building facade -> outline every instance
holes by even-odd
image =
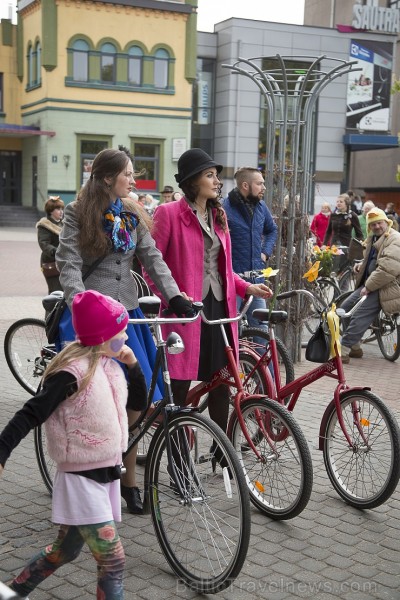
[[[317,27],[326,27],[336,31],[343,37],[358,40],[368,33],[371,37],[373,59],[359,43],[354,49],[353,58],[359,59],[364,71],[371,75],[362,91],[359,86],[358,113],[360,119],[349,119],[346,124],[346,131],[350,136],[356,133],[365,138],[369,136],[372,141],[380,135],[398,137],[400,130],[400,95],[390,93],[394,77],[400,79],[400,55],[399,46],[400,24],[400,0],[305,0],[304,23]],[[366,146],[350,143],[346,148],[348,179],[349,187],[365,190],[366,196],[384,207],[387,202],[394,202],[400,212],[400,151],[398,147],[384,147],[375,149],[374,145]],[[364,56],[360,56],[357,52],[364,51]]]
[[[0,115],[0,166],[7,165],[7,188],[0,197],[0,203],[14,203],[41,208],[48,195],[58,194],[67,202],[72,200],[89,175],[93,158],[103,148],[123,145],[129,148],[135,158],[136,168],[146,167],[146,174],[138,183],[138,187],[150,193],[157,193],[166,184],[173,184],[177,158],[189,143],[191,131],[192,89],[196,65],[196,17],[193,0],[171,2],[160,0],[20,0],[18,4],[18,23],[15,27],[7,20],[1,21],[1,36],[0,71],[2,75],[2,111]]]
[[[400,162],[397,133],[400,129],[397,97],[390,94],[392,75],[397,73],[397,12],[374,12],[375,0],[357,3],[356,19],[362,27],[353,27],[354,9],[348,0],[306,0],[304,26],[232,18],[217,24],[213,33],[196,32],[196,0],[18,0],[18,25],[5,19],[0,22],[0,172],[0,204],[32,206],[41,210],[48,195],[58,194],[67,202],[72,200],[89,175],[94,156],[105,147],[127,146],[134,156],[136,169],[147,168],[145,177],[137,181],[137,187],[155,195],[166,185],[175,185],[176,159],[190,146],[203,148],[224,165],[224,192],[232,188],[235,169],[245,165],[264,167],[267,161],[266,106],[259,89],[247,78],[233,74],[224,65],[232,65],[239,57],[256,58],[261,69],[273,68],[276,55],[280,55],[301,73],[317,57],[322,71],[331,60],[357,62],[359,73],[333,79],[320,95],[313,118],[312,158],[313,188],[305,207],[313,214],[325,200],[333,202],[337,195],[348,188],[363,190],[380,205],[393,200],[400,210],[397,166]]]

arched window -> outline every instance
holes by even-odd
[[[28,44],[27,59],[27,86],[28,88],[33,86],[34,80],[34,74],[33,53],[34,55],[32,44]]]
[[[41,46],[40,42],[37,42],[35,52],[36,50],[36,84],[40,84],[41,82]]]
[[[141,48],[137,46],[133,46],[129,49],[128,72],[128,83],[132,85],[141,86],[142,82],[143,52]]]
[[[154,87],[159,88],[168,88],[169,56],[168,52],[164,49],[158,49],[155,54],[154,65]]]
[[[106,43],[101,46],[101,81],[108,83],[115,83],[116,59],[115,55],[116,53],[116,49],[112,43]]]
[[[89,46],[86,41],[80,39],[73,42],[73,62],[72,60],[73,77],[72,77],[74,81],[80,81],[84,82],[88,81],[88,68]]]

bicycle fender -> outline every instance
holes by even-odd
[[[260,363],[259,367],[262,368],[266,382],[267,386],[267,397],[274,400],[277,400],[277,394],[273,378],[269,369],[266,365]],[[252,356],[257,362],[260,360],[260,355],[256,351],[249,347],[244,344],[242,350]],[[240,355],[241,348],[239,344],[239,353]]]
[[[233,427],[233,422],[238,418],[234,410],[233,410],[230,415],[227,427],[227,429],[226,433],[229,440],[231,440],[232,429]],[[247,394],[249,395],[244,395],[243,398],[242,402],[244,402],[250,399],[262,399],[266,398],[270,400],[272,398],[268,398],[265,394]]]
[[[325,432],[328,419],[331,413],[335,407],[335,401],[336,400],[332,399],[326,408],[321,420],[320,426],[318,446],[318,450],[323,450],[324,442],[324,432]],[[355,387],[347,388],[339,393],[341,398],[346,394],[350,392],[357,391],[371,391],[371,388],[367,386],[353,386]]]

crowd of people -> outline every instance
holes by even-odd
[[[161,311],[167,307],[178,316],[191,315],[193,300],[201,300],[208,320],[235,316],[241,299],[251,294],[254,298],[249,314],[249,324],[260,326],[251,316],[252,309],[265,306],[273,292],[258,273],[267,267],[277,240],[278,228],[264,200],[265,180],[259,168],[244,166],[235,171],[235,186],[223,199],[221,176],[223,166],[201,149],[192,148],[180,156],[175,177],[179,193],[169,184],[160,191],[160,203],[152,195],[135,192],[135,171],[132,157],[126,148],[102,150],[94,159],[89,178],[73,202],[66,206],[60,197],[50,197],[45,204],[46,215],[37,224],[38,240],[42,253],[40,261],[49,292],[63,290],[67,304],[60,323],[59,352],[46,371],[40,390],[19,410],[0,435],[0,475],[12,451],[34,426],[45,424],[49,453],[57,465],[52,502],[52,519],[60,527],[55,541],[34,557],[10,587],[24,597],[55,570],[76,557],[86,542],[98,564],[98,598],[123,598],[124,553],[115,523],[121,520],[121,495],[131,514],[142,514],[143,506],[136,475],[136,451],[132,451],[125,460],[126,473],[121,474],[122,454],[127,446],[127,426],[135,421],[145,405],[156,349],[148,325],[129,325],[129,318],[143,318],[131,269],[135,259],[153,293],[161,298]],[[383,211],[350,191],[337,197],[335,210],[325,201],[311,223],[310,230],[318,246],[349,246],[353,237],[364,242],[365,249],[354,292],[343,307],[348,310],[362,295],[368,296],[361,311],[346,325],[342,341],[343,362],[362,357],[360,339],[378,311],[400,312],[400,247],[399,218],[390,202]],[[169,367],[175,403],[183,405],[192,380],[207,381],[227,363],[221,331],[198,320],[189,326],[172,326],[185,341],[186,353],[170,356]],[[228,388],[222,385],[209,395],[209,416],[226,431],[229,405]],[[237,355],[238,348],[238,326],[232,324],[226,333]],[[162,398],[162,380],[154,398]],[[165,325],[165,335],[172,329]]]

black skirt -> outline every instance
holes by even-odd
[[[225,351],[225,346],[220,326],[218,325],[208,325],[202,322],[201,327],[200,354],[198,372],[198,381],[210,381],[214,373],[227,365],[227,357]],[[210,287],[209,291],[203,302],[205,316],[210,320],[222,319],[227,317],[225,300],[219,301],[216,300]],[[230,345],[232,337],[230,325],[225,325]]]

